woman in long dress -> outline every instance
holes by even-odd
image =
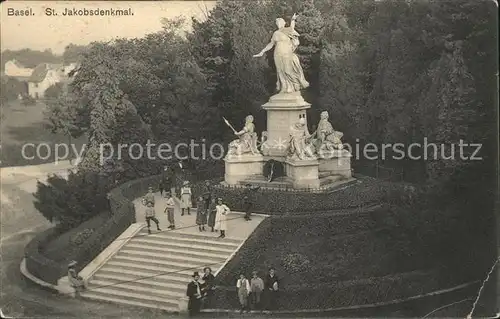
[[[299,91],[308,87],[309,83],[305,78],[298,56],[294,53],[299,44],[299,35],[295,30],[295,21],[298,15],[294,14],[291,20],[290,27],[285,27],[285,20],[281,18],[276,18],[276,24],[278,28],[273,34],[270,43],[260,52],[253,57],[261,57],[268,51],[274,47],[274,61],[276,66],[277,76],[277,81],[276,88],[279,93],[290,93]]]
[[[207,224],[210,228],[211,226],[211,232],[214,232],[215,230],[215,223],[217,212],[216,214],[215,203],[215,199],[211,199],[209,207],[207,211],[207,215],[208,217]]]
[[[184,181],[183,186],[181,189],[181,201],[180,206],[182,211],[181,215],[184,215],[184,211],[187,210],[188,215],[190,215],[190,209],[192,206],[192,192],[188,181]]]
[[[204,200],[202,196],[200,196],[197,201],[197,206],[196,223],[199,227],[199,232],[205,231],[205,226],[207,223],[207,212],[205,208],[205,204]]]
[[[216,208],[215,228],[216,230],[220,230],[220,234],[219,238],[225,238],[225,233],[227,229],[227,217],[230,211],[230,210],[223,202],[221,198],[219,198],[218,201]]]

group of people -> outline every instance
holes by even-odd
[[[186,177],[181,161],[175,167],[165,167],[160,181],[159,188],[161,196],[167,199],[164,213],[167,214],[167,219],[169,223],[168,229],[176,229],[174,212],[176,204],[174,198],[177,194],[180,202],[181,216],[190,215],[193,204],[192,198],[193,194],[189,181],[183,179],[182,186],[178,193],[176,188],[177,180]],[[196,224],[200,232],[207,231],[207,226],[213,232],[220,232],[219,238],[226,238],[228,215],[230,211],[229,207],[224,203],[222,198],[215,199],[213,195],[213,188],[209,181],[206,181],[203,189],[196,201]],[[148,193],[144,197],[142,201],[146,208],[146,221],[149,233],[151,233],[151,222],[154,222],[158,231],[161,231],[159,220],[156,217],[154,191],[153,187],[149,187]],[[254,186],[247,184],[243,198],[243,205],[245,213],[243,218],[247,221],[251,220],[251,213],[253,206],[252,193],[260,188],[259,186]]]
[[[262,311],[266,309],[271,310],[276,309],[277,300],[280,289],[280,282],[274,268],[270,268],[268,273],[264,280],[260,278],[257,271],[252,271],[252,278],[248,279],[242,272],[236,282],[236,286],[237,294],[240,305],[240,313],[249,312],[252,310]],[[193,279],[188,285],[186,294],[189,299],[188,308],[189,314],[193,316],[200,312],[202,307],[207,308],[211,306],[214,292],[216,288],[214,283],[215,277],[212,273],[210,267],[205,267],[203,276],[201,278],[198,271],[193,273]]]

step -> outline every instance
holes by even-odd
[[[148,234],[146,228],[144,228],[133,238],[147,237],[151,236],[156,237],[161,237],[165,236],[169,238],[182,238],[195,239],[198,241],[206,242],[206,240],[221,241],[222,243],[233,244],[237,245],[241,244],[242,240],[235,238],[227,237],[222,240],[215,237],[215,233],[209,232],[205,235],[197,234],[193,234],[182,232],[179,230],[169,231],[165,231]]]
[[[106,278],[119,278],[125,280],[136,281],[141,280],[155,280],[159,282],[173,283],[180,284],[186,284],[192,280],[192,272],[188,273],[177,273],[158,275],[158,273],[156,272],[145,270],[139,270],[121,269],[112,267],[108,267],[104,266],[93,277],[93,279]]]
[[[205,265],[192,265],[184,267],[177,267],[173,266],[163,267],[159,267],[122,261],[116,261],[112,259],[112,260],[107,263],[108,266],[113,267],[120,269],[126,269],[138,271],[144,270],[148,270],[154,272],[153,276],[160,276],[164,274],[186,274],[191,276],[195,270],[196,271],[200,272]],[[213,268],[218,268],[221,264],[213,265]]]
[[[180,289],[174,289],[162,286],[154,285],[148,285],[138,284],[134,282],[125,283],[117,281],[93,280],[89,286],[89,290],[97,289],[101,287],[111,287],[122,290],[127,292],[136,293],[141,293],[145,296],[156,296],[162,298],[166,298],[166,300],[173,300],[174,302],[185,295],[187,287]]]
[[[142,251],[156,253],[177,253],[185,255],[189,257],[200,258],[206,257],[215,258],[222,258],[226,259],[233,253],[218,253],[220,254],[213,253],[209,253],[201,252],[194,250],[189,250],[179,247],[173,246],[155,247],[151,247],[140,243],[134,244],[136,243],[129,242],[126,246],[126,251]]]
[[[128,250],[125,248],[118,252],[115,256],[125,256],[143,258],[150,260],[154,259],[155,260],[168,262],[169,261],[177,262],[182,260],[188,263],[199,263],[212,264],[220,262],[224,262],[227,258],[226,257],[212,258],[201,257],[197,258],[187,256],[183,253],[171,253],[173,252],[165,253],[155,253],[133,250]]]
[[[176,277],[176,281],[170,281],[166,280],[164,281],[154,280],[157,278],[147,279],[140,279],[140,276],[135,277],[131,277],[109,274],[101,274],[97,273],[91,280],[91,284],[104,285],[103,283],[110,283],[119,285],[123,283],[125,284],[129,283],[133,283],[135,285],[148,288],[154,287],[158,287],[158,289],[162,289],[169,290],[177,292],[185,293],[188,281],[180,280]]]
[[[188,243],[202,244],[204,245],[209,244],[213,247],[219,247],[223,248],[236,249],[240,245],[241,241],[230,241],[222,240],[212,236],[207,236],[203,238],[199,238],[195,237],[193,238],[183,237],[172,235],[171,236],[172,232],[166,232],[162,233],[154,233],[147,236],[147,239],[160,241],[162,242],[166,240],[174,240],[179,242]],[[136,239],[137,237],[133,238]]]
[[[164,310],[170,312],[178,312],[178,307],[173,307],[169,305],[171,304],[163,305],[155,302],[135,301],[117,298],[99,293],[95,294],[91,292],[86,292],[81,294],[83,298],[85,298],[93,300],[97,300],[106,302],[115,303],[144,308],[159,309]]]
[[[96,290],[87,290],[81,293],[82,297],[101,300],[107,300],[116,302],[121,303],[130,304],[131,302],[151,305],[150,308],[158,308],[175,311],[178,309],[178,302],[173,302],[165,300],[164,298],[151,296],[145,296],[141,294],[126,292],[122,291],[118,289],[108,288],[100,288]]]
[[[162,268],[176,268],[180,269],[191,268],[189,269],[196,268],[202,268],[208,263],[195,262],[191,262],[181,260],[173,261],[167,261],[150,258],[151,259],[137,257],[135,256],[117,255],[111,260],[115,261],[131,263],[142,265],[152,266]]]
[[[232,254],[236,248],[220,247],[214,247],[209,244],[203,245],[204,244],[188,243],[180,241],[176,241],[175,239],[165,240],[156,240],[144,237],[142,238],[135,238],[129,241],[129,243],[147,245],[151,247],[170,247],[186,249],[209,253],[213,252],[217,253],[221,253]]]

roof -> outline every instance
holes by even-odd
[[[29,82],[36,82],[34,83],[42,82],[45,78],[47,74],[48,70],[48,65],[45,63],[41,63],[43,64],[39,64],[33,71],[29,79]]]

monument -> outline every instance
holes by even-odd
[[[270,41],[255,57],[261,57],[274,46],[274,59],[277,76],[276,88],[277,94],[273,95],[262,107],[267,112],[267,130],[262,133],[260,144],[253,122],[253,116],[247,116],[243,129],[237,132],[225,118],[224,120],[238,138],[229,144],[229,151],[225,159],[225,183],[229,185],[240,185],[251,184],[267,187],[283,187],[297,189],[318,189],[322,187],[334,186],[352,179],[350,163],[351,154],[344,148],[341,140],[343,133],[334,130],[326,111],[322,112],[316,131],[310,134],[307,124],[307,110],[311,109],[311,104],[305,101],[301,94],[301,90],[306,89],[309,85],[295,51],[299,44],[299,35],[295,30],[296,14],[294,14],[289,27],[285,26],[285,20],[281,18],[276,19],[277,30],[273,34]],[[285,176],[272,181],[268,177],[263,175],[264,164],[271,159],[285,164]]]

